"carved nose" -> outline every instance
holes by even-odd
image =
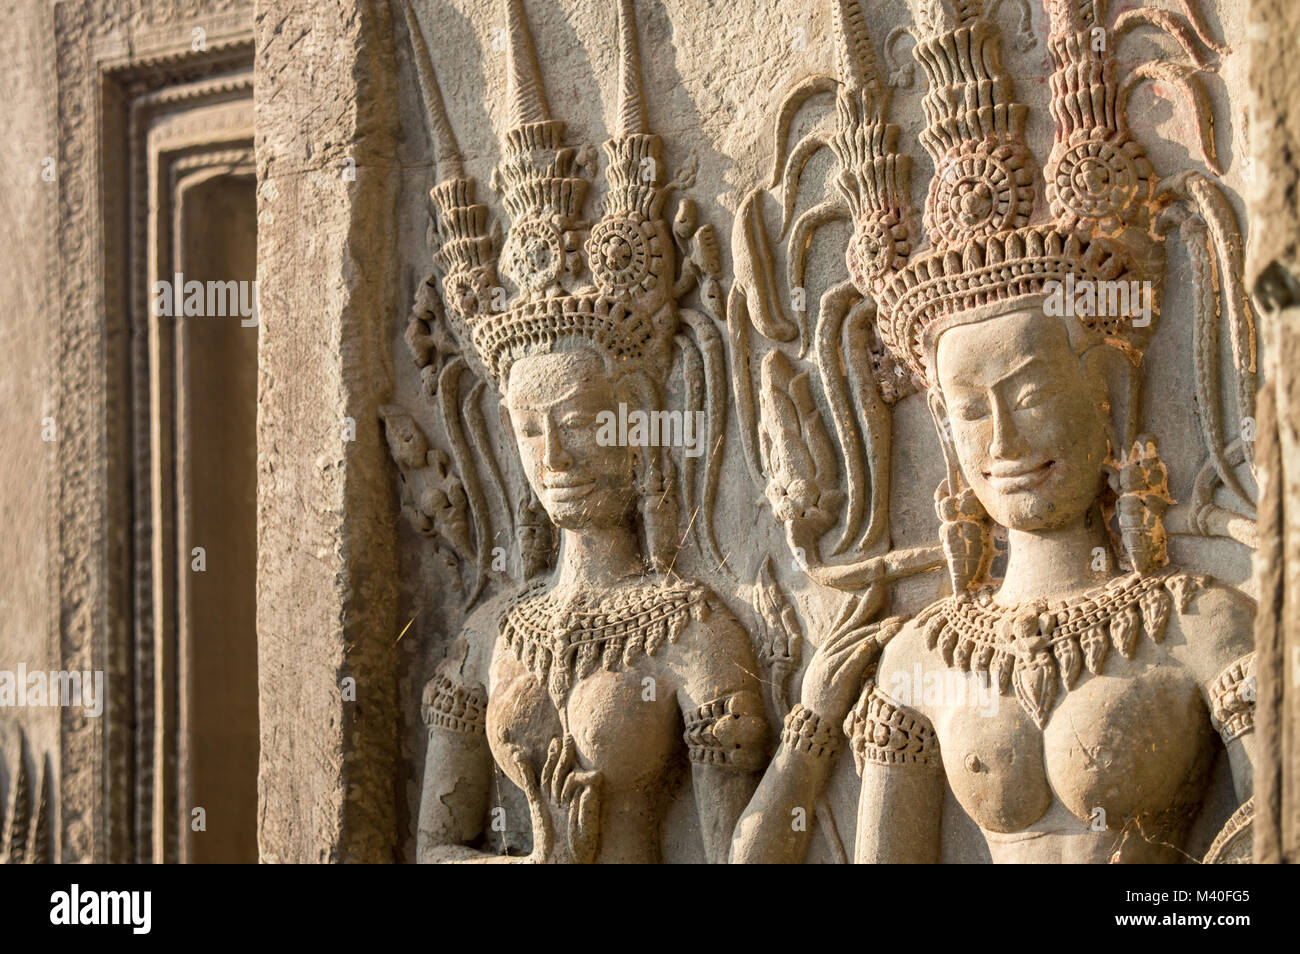
[[[544,450],[542,462],[545,469],[556,471],[568,470],[572,464],[572,458],[565,449],[559,437],[558,430],[548,418],[544,426]]]
[[[1012,423],[1011,415],[999,402],[995,402],[992,411],[993,432],[989,447],[989,454],[995,458],[1014,459],[1024,455],[1026,449],[1025,443]]]

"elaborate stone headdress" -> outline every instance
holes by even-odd
[[[1210,37],[1193,0],[1180,3],[1181,12],[1131,7],[1109,21],[1103,0],[1046,0],[1054,142],[1043,167],[1026,146],[1027,106],[1017,101],[1001,62],[994,0],[911,0],[915,59],[928,77],[921,142],[935,164],[920,227],[914,225],[909,196],[911,157],[899,147],[901,128],[889,120],[890,85],[908,82],[909,66],[882,80],[861,0],[831,0],[836,73],[802,76],[784,97],[774,119],[772,177],[742,199],[731,238],[736,279],[729,301],[733,385],[745,458],[811,576],[826,585],[855,590],[933,567],[934,549],[889,550],[891,407],[931,377],[931,349],[944,328],[1043,302],[1049,281],[1124,282],[1142,281],[1142,306],[1125,314],[1079,314],[1071,329],[1073,344],[1109,343],[1128,355],[1129,391],[1115,402],[1125,432],[1113,435],[1122,491],[1130,471],[1153,470],[1153,448],[1141,435],[1140,360],[1156,322],[1167,239],[1180,238],[1188,259],[1191,334],[1197,417],[1207,455],[1191,499],[1169,512],[1171,532],[1226,536],[1252,544],[1248,516],[1215,500],[1220,486],[1250,508],[1254,499],[1239,470],[1252,459],[1256,347],[1252,307],[1243,285],[1240,229],[1217,181],[1195,169],[1159,180],[1124,120],[1127,97],[1145,80],[1158,80],[1157,96],[1177,92],[1192,109],[1202,159],[1212,175],[1222,175],[1215,159],[1210,104],[1197,74],[1212,67],[1208,54],[1230,52]],[[834,272],[814,311],[808,305],[804,274],[820,228],[843,221],[852,225],[844,281]],[[1126,61],[1122,71],[1114,52],[1122,37],[1140,26],[1162,31],[1187,54]],[[834,153],[833,188],[799,210],[805,174],[822,148]],[[823,92],[835,95],[835,125],[816,124],[796,135],[796,116]],[[785,282],[763,208],[769,198],[780,206]],[[1033,45],[1027,0],[1022,0],[1021,37]],[[958,490],[952,447],[944,440],[951,490]],[[899,27],[883,39],[886,56],[906,30]],[[1230,343],[1233,365],[1221,368],[1220,340]],[[1236,384],[1228,406],[1220,381]]]
[[[461,428],[457,416],[477,413],[445,390],[466,367],[504,394],[513,362],[520,357],[587,347],[596,351],[633,400],[645,410],[661,410],[676,346],[682,353],[686,412],[706,411],[708,463],[697,500],[695,458],[683,460],[680,479],[687,507],[700,510],[697,536],[720,563],[710,516],[720,474],[720,445],[726,419],[724,358],[721,338],[709,317],[681,304],[697,288],[704,307],[721,318],[721,259],[713,228],[701,224],[694,202],[682,197],[670,224],[664,212],[670,192],[694,181],[690,165],[665,181],[661,139],[649,130],[632,0],[617,0],[619,112],[615,132],[606,142],[606,187],[600,216],[594,225],[583,217],[596,168],[595,150],[565,144],[565,123],[551,116],[521,0],[503,0],[507,66],[507,123],[492,183],[510,220],[503,243],[490,231],[488,207],[477,200],[475,180],[466,173],[420,27],[409,4],[404,4],[439,180],[430,193],[435,219],[434,275],[420,291],[407,339],[440,405],[458,468],[470,475],[477,467],[464,430],[482,450],[488,444],[478,419]],[[661,568],[670,564],[678,539],[674,465],[667,447],[641,452],[642,510],[652,561]],[[438,371],[432,355],[445,349],[457,355]],[[437,336],[443,318],[456,341],[450,347]],[[487,508],[470,493],[470,508],[481,517]]]
[[[502,390],[517,356],[554,349],[572,339],[595,348],[610,363],[664,368],[671,363],[671,344],[680,322],[673,287],[677,275],[673,235],[662,216],[667,192],[674,184],[664,185],[661,138],[648,131],[635,24],[629,0],[619,1],[619,112],[616,133],[606,142],[608,187],[601,219],[593,226],[582,218],[595,164],[589,148],[566,146],[563,121],[551,118],[520,0],[505,0],[508,110],[501,158],[492,179],[510,219],[498,266],[517,291],[509,302],[498,288],[485,207],[475,202],[474,181],[465,176],[418,25],[411,24],[442,180],[431,191],[438,222],[436,257],[453,328]]]
[[[935,164],[923,216],[929,247],[912,252],[906,230],[907,167],[896,152],[897,127],[883,121],[884,98],[859,3],[840,0],[833,6],[839,51],[841,114],[849,113],[833,144],[847,170],[855,228],[846,258],[854,284],[877,301],[879,335],[887,348],[922,378],[928,370],[927,351],[945,327],[1011,308],[1042,294],[1048,282],[1104,282],[1159,278],[1150,212],[1155,180],[1143,149],[1126,130],[1101,0],[1049,0],[1052,113],[1056,135],[1045,169],[1048,215],[1035,214],[1035,182],[1039,170],[1023,136],[1028,107],[1018,101],[1001,63],[996,29],[989,24],[982,0],[915,0],[916,56],[930,84],[922,103],[927,123],[919,138]],[[1079,316],[1088,326],[1141,351],[1151,330],[1122,315]]]
[[[833,7],[839,77],[837,131],[828,144],[840,161],[839,184],[855,226],[845,259],[857,289],[875,301],[877,331],[884,347],[918,376],[933,381],[933,349],[943,329],[1025,307],[1038,307],[1051,284],[1090,290],[1096,303],[1105,291],[1124,289],[1108,302],[1130,302],[1128,310],[1097,307],[1068,312],[1087,331],[1130,354],[1126,428],[1112,452],[1122,540],[1133,565],[1144,572],[1167,561],[1161,517],[1169,500],[1152,438],[1137,435],[1138,362],[1154,330],[1167,234],[1176,227],[1188,246],[1195,298],[1196,384],[1201,423],[1213,477],[1250,507],[1251,497],[1233,468],[1252,457],[1255,356],[1253,315],[1241,281],[1240,238],[1230,208],[1216,185],[1198,172],[1186,172],[1162,183],[1124,121],[1126,99],[1138,81],[1155,76],[1182,90],[1195,108],[1205,163],[1217,173],[1208,105],[1191,67],[1171,61],[1141,64],[1121,80],[1114,52],[1114,36],[1141,23],[1159,26],[1180,42],[1199,67],[1192,34],[1218,53],[1189,5],[1186,20],[1159,11],[1129,10],[1108,23],[1105,0],[1046,0],[1054,141],[1043,172],[1048,209],[1035,210],[1036,164],[1023,139],[1027,108],[1016,100],[1000,61],[997,34],[983,0],[913,0],[917,59],[928,77],[921,142],[935,163],[922,218],[930,245],[913,252],[908,227],[906,162],[897,154],[898,127],[885,121],[885,97],[858,0],[835,0]],[[1225,318],[1234,352],[1241,437],[1225,436],[1218,394],[1218,319]],[[959,492],[955,463],[945,440],[950,475],[937,500],[944,530],[972,531],[974,522],[961,503],[975,504],[968,490]],[[1193,502],[1194,532],[1209,532],[1212,520],[1228,535],[1235,515],[1205,497]],[[982,574],[987,556],[977,545],[961,571],[954,567],[952,540],[944,539],[955,586]],[[1136,489],[1126,485],[1138,471],[1151,479]]]

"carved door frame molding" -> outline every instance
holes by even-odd
[[[152,860],[153,742],[151,690],[154,683],[152,561],[136,543],[152,536],[152,501],[139,476],[150,474],[148,311],[129,278],[138,270],[150,209],[147,188],[148,130],[152,116],[240,98],[252,99],[253,9],[245,0],[205,0],[180,7],[169,0],[63,0],[52,7],[57,79],[56,161],[58,202],[51,205],[48,293],[51,310],[50,379],[56,382],[52,414],[57,424],[56,464],[47,491],[50,606],[49,641],[65,670],[105,672],[105,714],[96,721],[74,706],[61,709],[56,791],[59,808],[56,857],[62,861],[122,862]],[[215,130],[213,150],[229,149],[228,130]]]

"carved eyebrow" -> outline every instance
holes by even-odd
[[[509,401],[509,406],[513,409],[523,411],[547,411],[581,394],[584,390],[581,385],[576,385],[568,391],[557,397],[544,403],[533,403]]]
[[[995,385],[1005,382],[1019,374],[1035,364],[1042,362],[1041,356],[1035,354],[1029,356],[1003,374],[992,382]]]

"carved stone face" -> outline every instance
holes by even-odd
[[[511,425],[529,483],[553,522],[563,529],[613,526],[625,521],[635,501],[632,453],[627,446],[603,446],[599,440],[598,414],[617,410],[613,388],[599,357],[590,351],[523,357],[511,366],[506,401]]]
[[[1062,528],[1082,518],[1101,493],[1108,450],[1105,386],[1089,375],[1072,349],[1064,323],[1034,310],[1022,310],[950,329],[939,338],[936,356],[937,377],[960,469],[981,503],[996,522],[1013,530],[1042,531]]]

